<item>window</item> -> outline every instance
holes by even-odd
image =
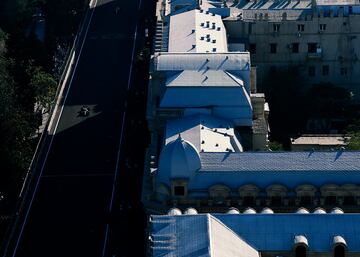
[[[308,53],[316,53],[317,51],[317,43],[308,43]]]
[[[313,66],[309,66],[308,69],[308,74],[310,77],[314,77],[316,73],[315,67]]]
[[[305,25],[303,24],[298,24],[298,32],[303,32],[304,30]]]
[[[292,53],[299,53],[299,43],[292,43],[292,48],[291,46],[292,50]]]
[[[174,195],[177,196],[184,196],[185,194],[185,187],[183,186],[174,186]]]
[[[310,196],[301,196],[300,199],[300,204],[303,205],[310,205],[312,202],[312,197]]]
[[[345,257],[345,247],[341,244],[337,245],[336,245],[334,249],[334,257]]]
[[[249,206],[254,204],[254,197],[252,196],[244,196],[243,199],[243,205],[245,206]]]
[[[320,32],[321,31],[325,31],[326,29],[326,24],[320,24],[319,27]]]
[[[345,76],[347,75],[347,68],[343,67],[341,67],[340,70],[340,75]]]
[[[256,44],[255,44],[251,43],[253,44],[249,44],[249,51],[251,54],[255,54],[256,52]]]
[[[295,252],[295,257],[306,257],[306,246],[302,245],[298,245],[297,247],[296,245]]]
[[[271,199],[271,204],[274,205],[281,205],[282,201],[282,200],[281,196],[272,196]]]
[[[271,43],[270,46],[270,53],[276,53],[277,51],[277,44],[275,43]]]
[[[322,68],[322,75],[324,76],[328,76],[329,74],[329,65],[323,65]]]
[[[273,31],[275,32],[279,32],[280,26],[280,24],[273,24]]]
[[[345,196],[344,199],[343,204],[346,205],[355,205],[355,197],[353,196]]]
[[[325,199],[325,205],[332,205],[336,204],[336,196],[326,196]]]

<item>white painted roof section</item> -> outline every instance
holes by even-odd
[[[220,16],[204,11],[195,9],[190,11],[171,16],[170,20],[169,43],[168,52],[182,52],[186,53],[191,52],[227,52],[227,39],[225,27]]]
[[[321,6],[340,6],[355,5],[359,5],[359,0],[316,0],[316,5]]]
[[[260,256],[257,250],[256,250],[239,237],[239,236],[226,226],[219,220],[212,215],[208,215],[209,223],[210,245],[211,256],[216,257],[258,257]]]
[[[346,139],[347,138],[341,135],[337,136],[327,135],[305,135],[295,139],[290,143],[293,145],[332,145],[336,146],[341,145],[346,145],[345,141]]]
[[[244,86],[243,80],[237,76],[226,71],[218,70],[205,70],[200,71],[186,70],[167,79],[166,84],[167,87],[187,87],[191,86],[212,87],[240,87]]]
[[[154,59],[154,70],[161,71],[171,71],[194,70],[203,70],[207,68],[207,67],[211,70],[243,71],[250,71],[250,53],[248,52],[215,53],[172,53],[162,52],[160,53],[156,53]]]
[[[185,140],[192,143],[199,152],[225,152],[230,151],[235,152],[241,152],[243,149],[234,131],[232,123],[223,119],[215,118],[214,116],[204,115],[191,115],[183,118],[171,120],[168,121],[166,127],[166,144],[175,140],[181,133],[181,137]]]

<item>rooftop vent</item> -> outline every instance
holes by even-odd
[[[205,144],[205,141],[203,140],[202,139],[201,144]]]
[[[315,214],[326,214],[326,211],[322,208],[319,207],[317,208],[312,212]]]
[[[204,10],[200,9],[200,13],[203,13],[203,11]]]
[[[214,48],[212,50],[213,52],[217,52],[215,51],[218,49]]]
[[[213,16],[215,16],[215,13],[210,14]]]
[[[204,39],[203,35],[201,38],[200,36],[200,40],[204,40]]]
[[[229,214],[240,214],[240,212],[237,208],[233,207],[230,207],[226,213]]]
[[[248,207],[250,208],[246,208],[243,213],[244,214],[256,214],[256,210],[252,208]]]
[[[168,215],[174,216],[177,215],[181,215],[182,213],[180,209],[176,208],[173,208],[169,210],[167,214]]]
[[[212,40],[209,38],[207,38],[207,42],[210,42]]]
[[[206,14],[209,14],[209,11],[206,11]]]
[[[333,214],[342,214],[345,212],[340,208],[338,207],[334,207],[331,211],[330,213]]]
[[[204,25],[203,21],[200,25],[202,28]]]
[[[220,31],[221,29],[221,27],[217,27],[217,31]]]
[[[274,213],[272,209],[266,207],[260,212],[263,214],[273,214]]]
[[[187,208],[184,212],[185,215],[194,215],[198,214],[197,210],[193,208],[189,207],[191,208]]]
[[[206,37],[209,38],[210,38],[210,34],[207,34]]]
[[[214,39],[213,38],[212,43],[216,43],[216,39]]]
[[[298,214],[308,214],[309,212],[306,208],[302,207],[301,207],[295,212]]]

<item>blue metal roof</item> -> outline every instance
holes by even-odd
[[[294,237],[297,235],[302,235],[306,237],[308,241],[310,251],[324,252],[328,252],[332,251],[334,236],[341,236],[345,239],[347,246],[349,252],[360,252],[360,214],[292,214],[211,214],[230,229],[251,246],[260,251],[291,251],[294,245]],[[180,243],[184,247],[192,247],[199,242],[206,242],[204,237],[209,234],[208,227],[204,225],[207,218],[207,214],[200,214],[196,215],[162,216],[152,216],[152,220],[153,224],[160,224],[164,227],[164,222],[168,221],[166,230],[174,241]],[[152,235],[157,235],[159,232],[159,225],[152,226]],[[171,245],[176,248],[176,244]]]
[[[201,165],[201,169],[195,172],[189,179],[188,189],[206,189],[215,184],[224,184],[232,188],[237,188],[242,185],[251,183],[264,188],[272,184],[282,184],[288,187],[295,187],[302,184],[311,184],[318,187],[330,183],[342,184],[351,183],[360,184],[360,152],[356,151],[350,152],[346,151],[342,152],[253,152],[231,153],[200,153]],[[162,178],[160,182],[169,183],[169,174],[163,174],[161,170],[158,178]]]

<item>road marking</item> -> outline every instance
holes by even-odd
[[[12,257],[15,257],[24,229],[25,226],[27,222],[28,216],[34,200],[35,195],[37,191],[38,186],[48,157],[53,141],[61,116],[63,112],[64,106],[70,90],[74,76],[83,48],[88,32],[92,19],[94,13],[96,8],[97,2],[99,0],[95,0],[94,8],[92,10],[90,18],[87,26],[86,29],[83,41],[81,46],[77,60],[75,64],[74,69],[64,100],[58,119],[55,126],[54,132],[49,144],[48,150],[45,156],[42,167],[41,168],[40,173],[36,182],[35,188],[26,213],[16,244],[14,250]],[[57,113],[53,113],[54,116]]]
[[[109,212],[111,213],[113,207],[113,203],[115,194],[116,183],[119,171],[119,167],[121,148],[122,140],[123,136],[124,126],[126,114],[126,110],[125,110],[123,115],[121,133],[119,142],[119,146],[117,155],[117,159],[115,169],[115,174],[114,178],[113,185],[112,193],[110,201]],[[136,44],[137,36],[137,32],[138,28],[137,21],[136,22],[133,45],[131,62],[129,70],[129,74],[128,78],[127,89],[129,91],[131,83],[132,70],[134,60]],[[106,224],[103,252],[102,253],[102,257],[105,257],[108,238],[109,230],[109,224]],[[138,12],[141,8],[142,0],[139,1]]]
[[[41,177],[43,178],[58,178],[75,177],[99,177],[112,176],[115,174],[111,173],[97,173],[93,174],[72,174],[67,175],[63,174],[55,175],[47,175]]]

